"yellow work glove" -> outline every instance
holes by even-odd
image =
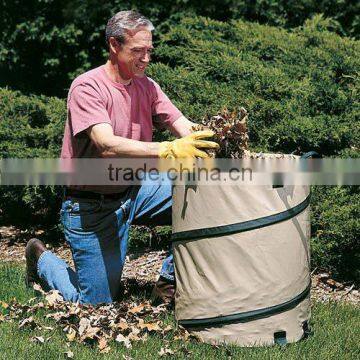
[[[202,139],[212,137],[214,134],[214,132],[210,130],[204,130],[202,131],[197,131],[191,134],[179,139],[177,139],[171,142],[166,141],[160,143],[159,156],[161,158],[194,158],[198,157],[203,158],[208,158],[209,156],[206,152],[198,149],[218,149],[219,145],[215,142],[204,140],[200,140]]]

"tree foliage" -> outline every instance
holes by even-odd
[[[250,146],[252,150],[291,153],[298,153],[315,150],[326,156],[348,156],[359,157],[360,131],[360,81],[360,42],[342,37],[328,30],[332,22],[322,17],[315,17],[298,28],[289,30],[236,20],[227,23],[202,17],[181,17],[174,26],[173,20],[163,23],[157,41],[154,62],[149,68],[149,75],[155,79],[184,114],[197,122],[225,108],[233,111],[243,106],[249,111]],[[65,101],[53,97],[29,96],[5,88],[0,90],[0,157],[55,157],[59,156],[66,114]],[[336,272],[349,276],[349,269],[359,268],[359,210],[360,206],[359,187],[315,188],[312,204],[313,210],[313,257],[315,266],[331,268]],[[34,213],[38,221],[55,223],[59,189],[47,187],[2,188],[0,193],[2,216],[14,222],[34,221]],[[80,69],[85,70],[84,62],[79,61],[79,68],[69,77],[68,69],[63,68],[63,83],[69,86],[71,77]],[[98,65],[91,52],[85,51],[86,59],[92,67]],[[92,16],[97,16],[88,11],[88,29],[92,28]],[[156,134],[157,141],[167,137],[163,134]],[[32,31],[25,31],[23,35],[28,39]],[[25,62],[23,70],[25,75],[29,71]],[[360,274],[352,271],[352,275],[360,279]],[[40,36],[37,32],[34,36],[36,42]],[[105,14],[108,8],[103,4]],[[73,46],[78,47],[77,39]]]
[[[154,2],[147,0],[119,0],[99,2],[92,0],[3,0],[0,5],[1,18],[0,25],[2,32],[0,36],[0,87],[9,86],[27,93],[47,94],[64,97],[72,79],[89,68],[104,61],[107,49],[104,40],[104,31],[107,20],[118,11],[128,9],[137,9],[152,20],[156,26],[158,35],[187,15],[202,15],[216,20],[227,21],[234,19],[240,19],[289,28],[299,27],[318,13],[323,13],[325,18],[332,18],[326,22],[317,22],[317,29],[326,28],[351,37],[359,37],[360,21],[360,3],[355,0],[300,0],[294,1],[272,0],[162,0]]]

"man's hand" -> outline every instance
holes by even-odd
[[[219,145],[215,142],[204,140],[200,140],[202,139],[212,137],[214,134],[214,132],[210,130],[205,130],[203,131],[197,131],[191,134],[179,139],[177,139],[171,142],[164,142],[160,143],[159,150],[159,157],[162,158],[197,158],[195,157],[205,158],[209,157],[206,152],[198,149],[218,149]]]

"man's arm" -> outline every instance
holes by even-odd
[[[145,142],[129,139],[114,135],[112,125],[105,123],[99,123],[88,128],[86,131],[91,140],[98,149],[102,157],[144,157],[142,158],[151,157],[158,157],[159,151],[159,143],[155,142]],[[170,125],[170,130],[176,137],[183,137],[192,133],[191,128],[196,125],[185,117],[182,116]]]
[[[138,157],[142,158],[153,157],[158,157],[159,151],[159,143],[155,142],[143,142],[122,137],[114,135],[112,125],[105,123],[99,123],[88,128],[86,131],[88,135],[99,151],[101,156],[105,158],[114,157]]]
[[[175,131],[180,134],[190,133],[187,135],[171,142],[165,141],[161,143],[155,142],[145,142],[129,139],[114,135],[111,124],[103,123],[97,124],[87,129],[87,133],[91,140],[97,147],[101,156],[105,158],[116,157],[139,157],[143,158],[148,157],[173,158],[196,157],[208,157],[207,153],[198,149],[215,149],[219,147],[217,143],[203,139],[213,136],[213,132],[211,130],[191,132],[192,123],[184,117],[177,125]]]
[[[183,137],[188,135],[192,133],[192,127],[196,126],[196,124],[187,119],[185,116],[181,116],[169,126],[169,130],[173,133],[172,134],[178,137]]]

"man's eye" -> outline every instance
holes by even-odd
[[[146,50],[143,49],[133,49],[131,50],[135,53],[142,53]],[[147,51],[148,54],[151,54],[153,50],[151,49],[149,49],[145,51]]]

